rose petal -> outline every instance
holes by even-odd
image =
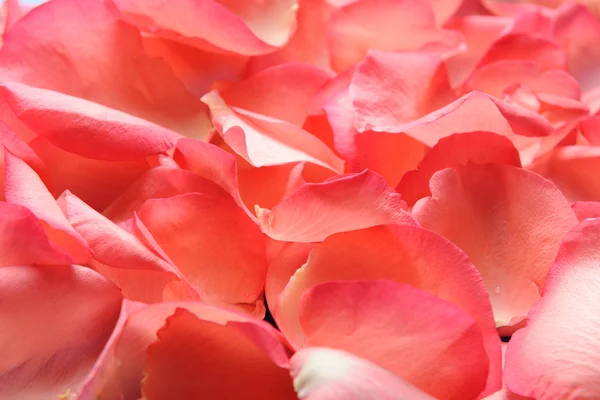
[[[600,328],[598,320],[594,317],[600,310],[597,293],[600,288],[600,282],[597,262],[600,257],[600,221],[596,219],[583,221],[566,236],[562,244],[557,257],[549,273],[542,299],[530,310],[528,324],[511,338],[506,355],[505,379],[507,387],[516,394],[542,399],[564,399],[575,396],[579,398],[596,398],[600,395],[599,346],[596,333]]]
[[[73,256],[49,239],[43,224],[29,209],[15,204],[0,202],[0,266],[17,265],[64,265],[74,263]]]
[[[288,399],[295,399],[291,380],[286,369],[277,366],[261,346],[272,347],[281,347],[281,343],[269,332],[256,323],[244,322],[229,322],[224,326],[215,322],[205,321],[183,308],[178,308],[157,333],[158,339],[147,348],[147,359],[144,370],[143,390],[144,398],[151,400],[198,397],[263,399],[267,398]],[[251,332],[257,337],[245,336]]]
[[[524,319],[528,310],[539,296],[539,292],[543,287],[546,274],[555,256],[563,236],[577,221],[566,199],[554,185],[537,174],[511,166],[491,164],[483,165],[470,164],[465,167],[458,167],[437,172],[430,181],[432,196],[419,201],[413,208],[413,215],[425,227],[445,236],[464,250],[480,272],[490,295],[497,326],[510,329]]]
[[[241,3],[234,0],[202,0],[198,1],[190,0],[179,1],[175,6],[162,2],[151,2],[136,0],[111,0],[110,3],[120,11],[121,17],[141,30],[171,39],[180,40],[187,44],[211,50],[218,49],[239,54],[254,55],[268,53],[285,44],[296,28],[295,18],[298,7],[297,0],[251,1]],[[227,26],[227,32],[223,31],[222,26]]]
[[[596,202],[588,201],[590,202],[583,201],[585,202],[575,202],[572,206],[572,208],[577,217],[580,222],[586,219],[593,218],[600,218],[600,202]]]
[[[345,70],[361,60],[370,48],[385,51],[417,51],[428,46],[443,52],[456,50],[462,42],[462,37],[458,33],[437,28],[433,11],[429,2],[414,0],[359,0],[351,3],[335,11],[332,16],[329,25],[329,43],[332,67],[337,71]]]
[[[3,78],[85,99],[150,121],[191,137],[205,137],[208,132],[204,130],[207,110],[198,99],[185,89],[168,65],[160,59],[148,56],[144,50],[139,31],[116,18],[105,6],[103,2],[90,0],[59,0],[47,2],[37,7],[12,27],[5,37],[0,53],[0,66]]]
[[[291,372],[294,379],[294,385],[300,399],[315,400],[333,400],[341,398],[348,400],[394,400],[401,398],[420,400],[433,400],[434,398],[416,388],[406,381],[375,364],[346,352],[334,349],[319,347],[311,347],[299,350],[291,359]]]
[[[361,173],[348,175],[321,183],[304,185],[272,210],[258,208],[257,213],[262,229],[269,237],[278,240],[298,242],[314,242],[321,241],[331,234],[359,229],[382,224],[398,223],[413,224],[414,222],[406,210],[406,204],[394,190],[388,187],[382,177],[368,170]]]
[[[80,400],[92,400],[100,393],[103,399],[123,398],[128,399],[137,399],[141,397],[140,383],[143,379],[146,350],[157,338],[157,332],[169,317],[179,308],[192,313],[207,325],[211,323],[218,324],[221,328],[214,327],[217,332],[206,339],[217,341],[223,336],[223,331],[237,331],[237,339],[223,344],[256,352],[253,347],[262,349],[264,354],[255,359],[257,367],[279,371],[276,366],[286,367],[288,354],[288,350],[282,342],[281,335],[266,323],[255,319],[246,314],[238,313],[199,302],[172,302],[156,304],[148,306],[127,302],[124,303],[125,310],[118,327],[115,331],[93,369],[86,379],[78,398]],[[203,381],[202,378],[180,383],[180,385],[198,382],[203,382],[207,385],[223,385],[221,381]],[[236,352],[227,352],[228,357],[219,357],[222,362],[236,362]],[[194,361],[202,363],[207,355],[226,350],[212,347],[209,352]],[[232,382],[226,386],[236,388],[247,389]],[[203,344],[202,340],[193,339],[190,343]],[[235,371],[230,363],[229,369]],[[270,358],[265,360],[265,354]]]
[[[488,363],[481,333],[476,322],[459,308],[419,289],[389,281],[331,281],[314,286],[303,294],[300,312],[300,320],[308,339],[306,345],[313,346],[328,346],[351,352],[383,367],[405,379],[418,388],[440,399],[456,399],[475,398],[483,391],[488,374]]]
[[[281,253],[280,260],[270,266],[269,275],[273,275],[274,284],[267,286],[267,290],[283,290],[280,283],[292,270],[293,264],[297,270],[282,293],[267,293],[267,298],[278,297],[278,302],[273,314],[278,325],[293,346],[300,347],[305,339],[299,324],[298,314],[300,297],[305,290],[319,283],[330,280],[385,279],[408,284],[429,292],[459,307],[475,319],[484,335],[486,349],[489,359],[489,379],[486,393],[491,393],[499,389],[501,384],[501,356],[498,336],[496,332],[488,296],[484,284],[472,263],[460,249],[439,235],[418,226],[398,226],[377,227],[333,235],[314,248],[305,264],[300,253],[298,258]]]
[[[521,166],[519,154],[510,140],[504,137],[491,132],[478,131],[452,135],[441,139],[426,155],[420,163],[417,170],[408,172],[404,175],[396,189],[410,206],[421,198],[430,196],[429,181],[436,172],[446,168],[462,165],[468,165],[468,163],[483,164],[491,163]]]
[[[0,335],[0,348],[3,356],[0,362],[0,399],[26,398],[31,399],[55,398],[69,389],[75,389],[81,379],[88,373],[109,337],[118,317],[121,301],[119,290],[111,283],[89,268],[77,266],[29,267],[0,267],[0,320],[2,327]]]
[[[266,271],[266,260],[264,239],[258,227],[228,195],[213,197],[197,193],[191,193],[168,198],[147,200],[139,212],[138,216],[162,250],[166,253],[193,288],[197,290],[203,300],[223,304],[255,304],[261,297],[264,286]]]
[[[91,253],[84,239],[75,231],[46,187],[34,170],[23,161],[5,150],[4,154],[5,170],[4,190],[6,199],[9,203],[17,204],[27,208],[39,219],[44,223],[45,231],[49,239],[72,255],[74,263],[85,264],[91,257]]]
[[[255,167],[278,165],[296,162],[309,162],[339,173],[343,172],[344,161],[339,158],[323,143],[309,133],[290,123],[228,106],[217,92],[210,92],[201,99],[209,106],[215,127],[226,143],[238,154]]]

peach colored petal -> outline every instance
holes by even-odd
[[[322,347],[312,347],[299,350],[291,359],[291,372],[294,379],[294,385],[300,399],[315,400],[335,400],[341,398],[348,400],[395,400],[402,398],[417,400],[433,400],[434,398],[416,388],[401,378],[373,363],[345,351]]]
[[[236,340],[222,344],[249,350],[254,346],[263,349],[263,355],[253,361],[261,360],[261,365],[267,368],[274,368],[265,359],[266,354],[276,366],[287,368],[289,351],[283,343],[281,335],[265,322],[253,318],[246,314],[238,313],[199,302],[167,302],[148,306],[125,301],[120,321],[103,352],[85,381],[82,390],[78,394],[77,400],[95,400],[100,393],[103,399],[123,398],[128,399],[137,399],[141,397],[140,383],[143,379],[147,347],[157,340],[157,331],[165,324],[165,320],[179,309],[187,310],[207,324],[217,324],[221,327],[212,326],[218,335],[211,336],[213,341],[218,341],[220,336],[229,331],[231,335],[237,335]],[[230,369],[240,361],[235,352],[230,352],[227,357],[220,357],[221,362],[231,362]],[[203,381],[206,385],[222,385],[222,382]],[[214,347],[209,353],[227,349]],[[228,382],[228,386],[236,386],[234,382]],[[196,361],[202,363],[203,357],[199,357]],[[220,368],[215,372],[227,373]],[[203,341],[195,341],[201,346]],[[195,378],[194,382],[202,381]]]
[[[541,161],[541,165],[536,165],[536,171],[552,181],[556,184],[570,201],[600,201],[600,181],[599,176],[596,172],[600,166],[600,147],[582,145],[572,146],[560,147],[553,151],[547,159]]]
[[[488,296],[484,284],[474,266],[460,249],[441,236],[420,227],[398,226],[376,227],[333,235],[314,248],[305,264],[301,253],[280,254],[278,261],[269,267],[274,284],[267,286],[267,298],[278,298],[277,307],[274,312],[275,321],[293,346],[301,347],[305,339],[299,323],[299,305],[301,294],[307,289],[319,283],[330,280],[385,279],[408,284],[429,292],[459,307],[475,319],[484,335],[486,349],[489,359],[489,375],[486,393],[491,393],[499,389],[501,384],[501,358],[499,338],[496,332]],[[269,293],[269,290],[282,290],[281,282],[294,271],[293,265],[297,270],[282,292]]]
[[[223,188],[211,181],[195,174],[178,168],[164,167],[158,167],[151,169],[134,182],[108,207],[104,210],[103,215],[114,222],[119,223],[129,219],[133,217],[134,213],[140,209],[146,200],[157,198],[169,198],[178,195],[188,193],[202,193],[209,196],[227,196]]]
[[[156,1],[134,0],[110,0],[110,4],[121,17],[141,30],[173,40],[178,40],[190,45],[210,50],[217,50],[248,55],[257,55],[271,52],[286,44],[296,27],[297,0],[278,0],[260,1],[256,0],[241,2],[234,0],[188,0],[178,1],[176,5],[160,0]],[[227,30],[222,30],[225,25]]]
[[[593,218],[600,218],[600,202],[590,201],[584,201],[580,202],[576,202],[572,204],[572,208],[580,222],[586,219]]]
[[[287,62],[301,62],[307,64],[315,65],[324,68],[329,68],[329,57],[326,39],[327,31],[327,25],[331,13],[333,9],[330,5],[327,0],[298,0],[299,9],[296,16],[297,22],[297,28],[293,35],[283,48],[269,54],[253,57],[249,62],[247,71],[251,76],[257,72],[272,66],[283,64]]]
[[[139,31],[121,21],[105,7],[104,2],[91,0],[60,0],[47,2],[37,7],[17,22],[5,36],[0,52],[0,68],[3,78],[85,99],[144,119],[191,137],[206,137],[206,109],[199,99],[191,94],[177,78],[167,63],[160,59],[148,55],[143,47]]]
[[[528,310],[537,299],[562,238],[569,229],[576,224],[577,220],[566,199],[554,185],[537,174],[511,166],[492,164],[482,165],[470,164],[465,167],[460,166],[439,171],[431,178],[430,185],[432,196],[421,200],[413,208],[413,215],[423,226],[444,236],[463,249],[481,273],[491,299],[497,326],[504,327],[509,330],[525,318]]]
[[[311,134],[288,122],[257,114],[227,105],[218,93],[213,91],[201,98],[209,106],[215,127],[226,143],[238,154],[255,167],[278,165],[296,162],[309,162],[339,173],[343,172],[344,164],[343,160],[338,157],[323,143]]]
[[[119,290],[111,283],[89,268],[74,266],[37,267],[31,266],[0,267],[0,321],[2,328],[0,335],[0,348],[2,355],[0,362],[0,399],[54,399],[70,388],[75,389],[91,368],[102,350],[118,318],[121,302]]]
[[[332,16],[328,28],[328,39],[331,56],[331,64],[336,71],[343,71],[360,61],[367,53],[369,49],[374,49],[386,51],[417,51],[427,47],[436,52],[451,52],[459,48],[462,43],[462,36],[456,32],[440,29],[436,25],[434,13],[429,2],[414,0],[359,0],[351,3],[335,11]]]
[[[521,166],[519,154],[510,140],[504,137],[491,132],[479,131],[453,135],[443,138],[428,152],[420,163],[417,170],[408,172],[404,175],[396,189],[411,206],[418,200],[431,195],[429,184],[431,177],[438,171],[447,168],[470,163],[481,164],[492,163]]]
[[[398,375],[416,387],[439,399],[464,399],[477,397],[485,388],[489,364],[483,344],[482,334],[476,322],[459,308],[419,289],[389,281],[330,281],[315,286],[303,293],[300,311],[300,320],[307,337],[307,346],[328,346],[353,353],[385,368]]]
[[[176,266],[193,288],[197,290],[203,300],[221,304],[253,304],[260,299],[264,286],[266,271],[265,242],[259,228],[227,194],[213,197],[198,193],[190,193],[167,198],[148,199],[137,214],[158,245]]]
[[[173,132],[144,120],[82,99],[65,95],[61,93],[32,87],[11,82],[4,82],[0,88],[4,99],[18,118],[32,130],[63,150],[88,158],[110,161],[131,161],[166,151],[175,146],[178,135]]]
[[[582,222],[567,234],[561,246],[557,257],[549,273],[542,297],[530,311],[527,326],[515,333],[509,344],[506,355],[505,378],[507,387],[517,394],[538,399],[566,399],[571,398],[592,399],[600,397],[599,345],[596,332],[600,329],[596,316],[600,310],[597,293],[600,288],[600,281],[598,271],[598,260],[600,256],[600,219],[591,219]]]
[[[321,183],[305,185],[271,210],[257,208],[257,214],[263,231],[270,237],[277,240],[299,242],[314,242],[321,241],[331,234],[359,229],[377,225],[394,223],[415,224],[406,210],[406,204],[394,190],[388,187],[382,177],[368,170],[358,174],[350,174]]]
[[[240,82],[234,83],[218,91],[224,102],[231,108],[241,109],[285,121],[298,126],[302,125],[308,114],[310,105],[316,95],[333,75],[325,70],[313,66],[297,63],[288,63],[271,67]]]
[[[158,340],[148,346],[142,386],[142,392],[145,399],[152,400],[189,399],[198,397],[260,399],[272,398],[281,399],[295,399],[291,378],[288,371],[273,362],[265,348],[282,347],[280,342],[260,325],[253,322],[229,322],[224,326],[215,322],[203,320],[184,308],[177,308],[172,316],[167,319],[165,324],[157,333]]]
[[[0,202],[0,267],[12,265],[64,265],[74,263],[73,256],[49,239],[43,223],[27,208],[14,204]]]

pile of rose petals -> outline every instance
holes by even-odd
[[[3,3],[0,59],[0,400],[224,400],[228,399],[387,400],[599,400],[600,395],[600,0],[51,0],[35,6],[7,0]]]

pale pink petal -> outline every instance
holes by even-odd
[[[516,332],[510,341],[506,355],[505,380],[508,388],[519,395],[532,397],[538,399],[566,399],[571,398],[592,399],[600,397],[600,361],[598,357],[600,350],[597,334],[600,328],[598,320],[595,316],[600,312],[600,307],[597,294],[600,289],[600,277],[598,269],[598,260],[600,256],[600,219],[584,220],[566,236],[562,244],[557,257],[549,273],[541,300],[530,310],[527,326]]]
[[[395,400],[402,398],[416,400],[433,400],[434,398],[411,385],[403,379],[378,365],[344,351],[322,347],[309,347],[299,351],[291,358],[291,372],[294,379],[294,386],[300,399],[313,400],[336,400],[342,398],[346,400]]]
[[[307,337],[306,346],[326,346],[348,351],[386,368],[425,392],[439,399],[461,399],[476,398],[485,388],[489,364],[483,344],[482,334],[476,322],[459,308],[419,289],[389,281],[331,281],[314,286],[303,294],[300,312],[300,320]]]
[[[36,267],[32,266],[0,267],[0,320],[2,327],[0,334],[0,349],[2,356],[0,363],[0,399],[54,399],[70,389],[76,390],[80,382],[90,370],[109,337],[117,321],[121,304],[121,294],[114,285],[89,268],[77,266]]]
[[[271,210],[258,208],[257,213],[263,231],[270,237],[277,240],[300,242],[314,242],[321,241],[331,234],[385,224],[398,223],[415,224],[406,210],[406,204],[394,190],[389,188],[382,177],[368,170],[358,174],[350,174],[321,183],[305,185]]]
[[[432,196],[421,200],[413,207],[413,216],[425,227],[445,236],[465,251],[481,274],[490,296],[497,326],[512,329],[525,318],[529,309],[538,298],[547,274],[564,234],[576,224],[577,220],[566,199],[554,185],[537,174],[513,166],[492,164],[482,165],[470,164],[465,167],[458,166],[437,172],[431,179],[430,184]]]

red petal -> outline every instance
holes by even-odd
[[[0,68],[4,77],[33,86],[47,89],[88,100],[147,120],[193,137],[202,137],[206,134],[201,125],[206,118],[206,109],[197,98],[187,91],[166,63],[160,59],[148,56],[144,50],[139,31],[116,18],[105,6],[103,2],[86,0],[59,0],[45,3],[31,11],[26,18],[21,19],[7,34],[0,52]]]
[[[501,384],[501,358],[500,347],[485,286],[475,268],[463,252],[443,237],[418,226],[398,226],[377,227],[330,236],[313,250],[305,264],[301,257],[286,259],[282,252],[280,260],[269,273],[280,280],[289,275],[293,263],[297,270],[282,293],[267,293],[268,298],[280,296],[274,315],[279,327],[294,346],[300,347],[304,340],[298,317],[300,296],[307,289],[319,283],[330,280],[385,279],[408,284],[427,291],[459,307],[475,319],[484,335],[490,373],[486,392],[491,393],[499,389]],[[283,287],[278,283],[266,289],[276,290]]]
[[[430,196],[429,181],[436,172],[446,168],[461,165],[465,166],[469,163],[482,164],[492,163],[512,165],[519,167],[521,166],[519,155],[511,141],[505,137],[489,132],[478,131],[452,135],[441,139],[426,155],[420,163],[417,170],[406,173],[396,188],[409,205],[413,205],[419,198]]]
[[[389,188],[382,177],[370,171],[366,170],[359,174],[351,174],[321,183],[304,185],[272,210],[258,208],[257,213],[263,231],[270,237],[277,240],[297,242],[314,242],[321,241],[331,234],[385,224],[400,223],[415,224],[406,210],[406,204],[394,190]]]
[[[175,5],[158,2],[151,3],[141,0],[111,0],[112,5],[118,8],[123,18],[142,30],[174,40],[180,40],[187,44],[211,50],[222,50],[239,54],[254,55],[268,53],[285,44],[296,28],[297,0],[250,1],[224,0],[215,1],[207,0],[181,0]],[[228,27],[226,32],[221,28]]]
[[[433,176],[430,183],[432,197],[420,200],[413,208],[413,215],[425,227],[445,236],[464,250],[482,275],[490,296],[497,325],[510,328],[523,320],[532,304],[537,300],[548,270],[564,235],[577,221],[566,199],[554,185],[537,174],[511,166],[490,164],[484,165],[471,164],[466,167],[442,170]]]
[[[586,219],[593,218],[600,218],[600,202],[587,202],[577,202],[572,205],[572,208],[580,222]]]
[[[191,193],[168,198],[147,200],[138,215],[158,245],[168,256],[205,301],[229,304],[253,304],[260,299],[264,286],[266,271],[265,243],[259,228],[229,196],[211,197],[196,193]]]
[[[488,361],[483,344],[482,335],[476,322],[459,308],[419,289],[389,281],[331,281],[314,286],[303,294],[300,313],[301,324],[307,336],[306,346],[328,346],[348,351],[375,363],[398,375],[417,387],[441,400],[475,398],[483,391],[488,374]]]
[[[76,390],[80,381],[89,371],[109,337],[118,317],[121,304],[121,297],[118,289],[91,269],[77,266],[30,267],[0,267],[0,349],[2,356],[0,363],[0,391],[5,399],[55,398],[68,389]]]
[[[400,398],[415,400],[433,400],[433,398],[387,370],[366,360],[343,351],[321,347],[310,347],[299,351],[291,358],[291,371],[294,378],[294,385],[300,399],[313,400],[336,400],[342,398],[346,400],[396,400]]]
[[[600,358],[600,346],[597,339],[597,333],[600,328],[596,315],[600,312],[600,302],[597,294],[600,289],[600,276],[598,266],[600,255],[600,220],[595,219],[584,221],[570,232],[565,238],[553,266],[549,273],[542,298],[530,311],[528,324],[511,338],[506,355],[505,378],[507,387],[515,393],[540,399],[565,399],[572,397],[591,399],[600,397]]]
[[[262,346],[269,348],[281,347],[281,343],[275,338],[273,334],[254,322],[229,322],[224,326],[215,322],[205,321],[183,308],[178,308],[157,333],[158,340],[148,347],[142,391],[146,399],[151,400],[190,399],[198,397],[260,399],[272,398],[281,399],[295,399],[292,383],[287,370],[276,365]]]

